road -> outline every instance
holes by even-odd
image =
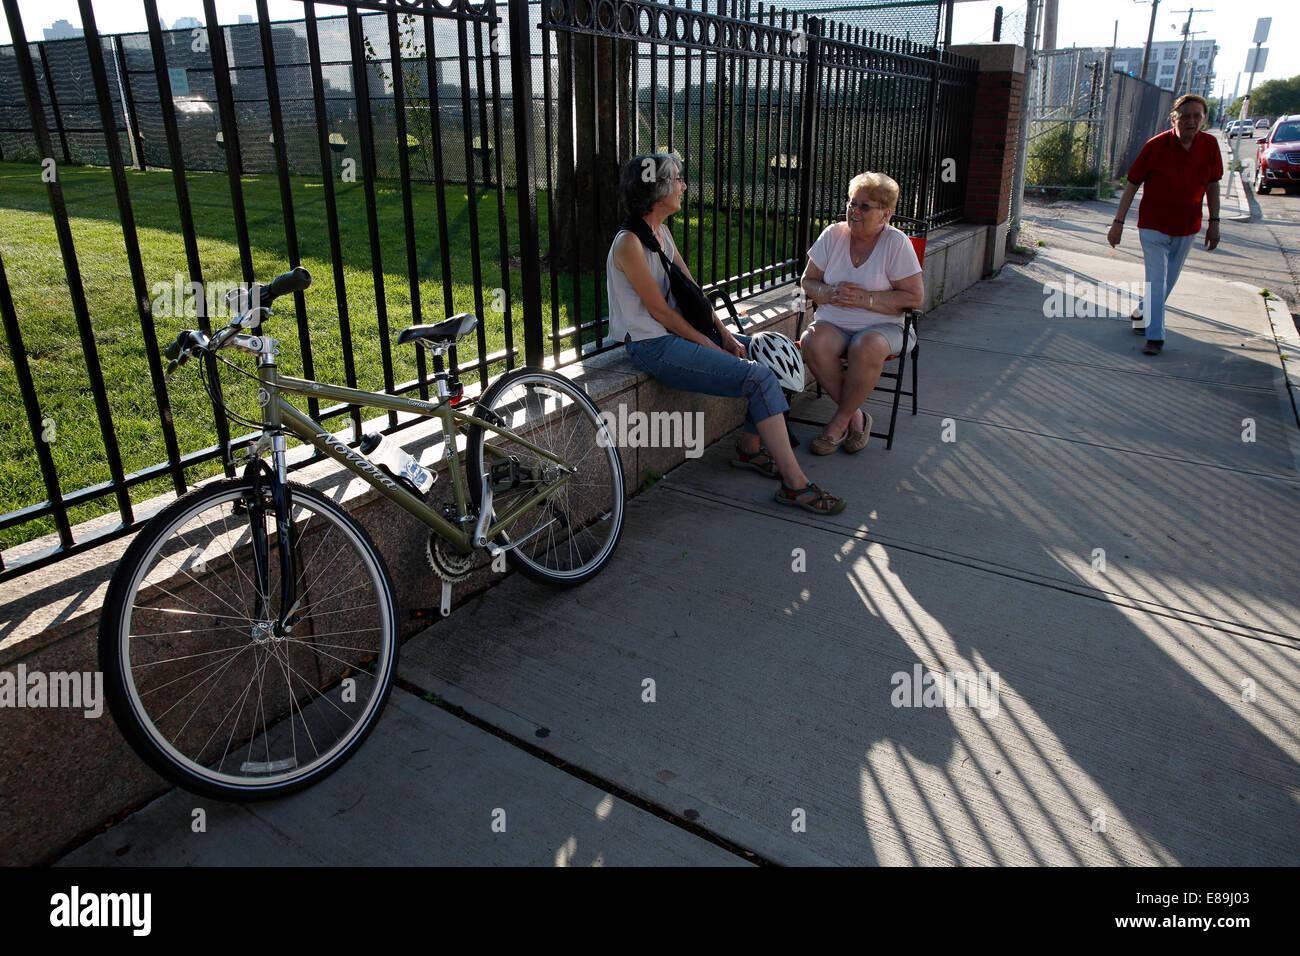
[[[1293,319],[1300,329],[1300,228],[1300,193],[1288,195],[1284,190],[1274,189],[1267,195],[1255,195],[1262,213],[1261,218],[1250,222],[1244,236],[1234,237],[1237,242],[1256,244],[1271,253],[1265,261],[1270,264],[1261,270],[1261,259],[1248,255],[1225,261],[1224,277],[1261,285],[1286,300]],[[1241,145],[1240,157],[1247,182],[1253,181],[1256,141],[1247,138]],[[1224,155],[1224,168],[1229,169],[1232,144],[1218,136]],[[1229,238],[1225,230],[1225,242]]]

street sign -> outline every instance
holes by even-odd
[[[1244,72],[1251,73],[1258,73],[1264,71],[1268,52],[1268,48],[1262,48],[1258,47],[1248,51],[1248,55]]]
[[[1257,20],[1254,38],[1252,42],[1256,44],[1260,44],[1266,42],[1271,24],[1271,17],[1265,17]]]

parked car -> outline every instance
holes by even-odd
[[[1230,138],[1238,136],[1249,138],[1254,138],[1254,128],[1252,120],[1247,119],[1245,120],[1235,120],[1231,121],[1225,131],[1225,137]]]
[[[1275,186],[1284,187],[1288,193],[1300,190],[1300,113],[1281,117],[1257,145],[1254,188],[1257,193],[1266,194]]]
[[[1268,119],[1258,119],[1254,125],[1256,129],[1267,129],[1273,124],[1273,120]]]

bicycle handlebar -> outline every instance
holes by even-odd
[[[284,295],[299,292],[308,288],[311,283],[310,273],[304,268],[299,266],[283,274],[265,286],[260,286],[257,291],[257,297],[251,300],[265,307],[269,307],[275,299]]]
[[[304,267],[299,266],[281,275],[265,286],[255,283],[241,297],[241,307],[248,307],[246,311],[209,339],[203,332],[196,330],[183,330],[164,351],[164,357],[170,361],[163,378],[169,378],[173,372],[185,363],[194,352],[209,349],[218,350],[236,333],[243,328],[256,326],[269,315],[269,306],[279,297],[305,290],[311,283],[310,273]]]

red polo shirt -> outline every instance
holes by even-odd
[[[1189,150],[1184,150],[1175,132],[1170,129],[1148,140],[1126,176],[1130,182],[1144,185],[1139,210],[1138,228],[1153,229],[1171,236],[1195,235],[1200,231],[1202,203],[1208,182],[1218,182],[1223,174],[1222,160],[1217,142],[1212,135],[1203,131],[1198,132]]]

